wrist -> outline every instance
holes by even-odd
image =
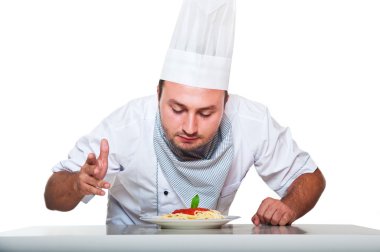
[[[281,202],[286,205],[286,206],[289,210],[290,216],[291,214],[292,222],[301,217],[302,215],[302,210],[298,205],[298,203],[287,197],[285,197],[281,199]]]

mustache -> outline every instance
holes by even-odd
[[[179,132],[174,135],[176,136],[190,138],[202,138],[202,135],[197,134],[199,133],[189,134],[185,132]]]

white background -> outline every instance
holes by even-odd
[[[0,1],[0,139],[0,231],[33,225],[64,225],[105,224],[106,197],[97,197],[88,204],[80,204],[74,211],[63,213],[45,209],[43,195],[45,185],[54,164],[64,159],[78,138],[91,130],[107,115],[133,98],[154,94],[164,58],[182,1],[176,0],[99,1],[4,1]],[[310,153],[326,177],[327,187],[317,206],[295,223],[339,223],[360,225],[380,229],[379,167],[380,147],[379,92],[377,88],[380,82],[380,2],[359,0],[277,1],[237,0],[236,39],[230,83],[230,91],[267,105],[275,119],[284,126],[289,126],[298,145]],[[262,200],[267,196],[275,196],[252,169],[245,179],[231,208],[230,214],[243,216],[237,223],[248,223]]]

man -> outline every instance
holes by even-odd
[[[254,224],[288,225],[308,212],[317,202],[325,186],[323,175],[306,152],[300,150],[292,138],[289,130],[278,125],[271,117],[265,106],[227,92],[233,41],[235,6],[234,0],[209,1],[205,0],[185,0],[180,15],[165,62],[156,96],[145,97],[132,101],[114,112],[88,135],[80,139],[69,155],[69,159],[60,162],[53,169],[54,173],[47,183],[45,193],[46,206],[51,210],[70,211],[81,201],[87,202],[94,195],[105,195],[104,189],[109,189],[108,200],[107,224],[139,224],[141,216],[166,214],[176,209],[189,207],[191,199],[196,193],[200,195],[200,206],[216,209],[226,215],[239,186],[249,169],[254,166],[261,177],[282,199],[266,198],[251,219]]]

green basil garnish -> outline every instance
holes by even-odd
[[[192,208],[198,208],[199,202],[199,196],[198,194],[196,195],[192,198],[191,207]]]

